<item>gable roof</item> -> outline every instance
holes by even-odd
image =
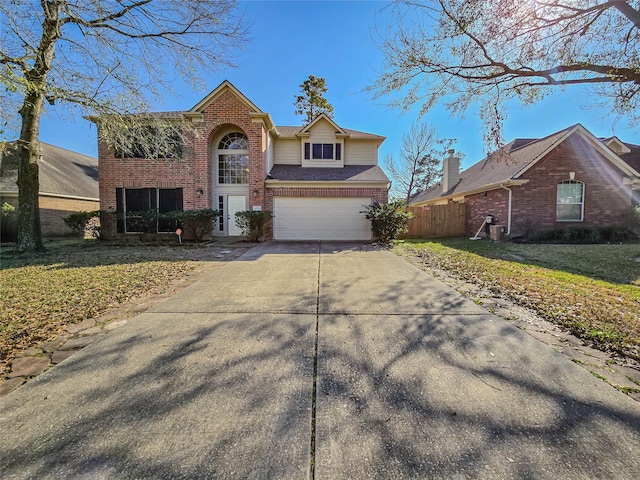
[[[266,125],[268,130],[274,129],[274,124],[269,114],[263,111],[257,106],[228,80],[224,80],[223,82],[188,111],[182,112],[182,115],[195,121],[201,120],[205,109],[213,102],[223,94],[228,91],[234,95],[249,108],[251,117],[262,120]]]
[[[629,151],[627,153],[619,154],[617,155],[621,158],[631,167],[638,172],[640,172],[640,145],[631,144],[624,142],[623,143]]]
[[[230,91],[244,103],[248,106],[251,111],[255,113],[265,113],[250,100],[228,80],[224,80],[222,83],[201,100],[193,107],[184,114],[195,113],[201,113],[214,101],[226,91]]]
[[[41,142],[42,158],[38,161],[39,171],[39,193],[66,197],[98,200],[99,196],[98,181],[98,159],[49,144]],[[18,190],[17,183],[19,159],[13,142],[8,144],[1,157],[0,164],[0,193],[17,194]]]
[[[337,135],[348,135],[331,117],[324,113],[320,113],[322,114],[317,115],[313,120],[306,125],[302,127],[298,133],[302,134],[309,133],[313,126],[323,120],[327,122],[334,128]]]
[[[637,169],[617,155],[580,124],[577,124],[540,139],[515,139],[496,152],[486,157],[461,173],[459,182],[447,192],[442,192],[441,183],[415,196],[410,203],[415,204],[446,199],[499,188],[522,184],[527,182],[523,175],[557,146],[574,134],[579,135],[586,140],[599,152],[630,177],[640,177]]]
[[[353,139],[369,140],[373,140],[384,141],[386,137],[375,134],[345,128],[341,128],[348,138]],[[301,131],[301,127],[297,126],[276,126],[279,133],[279,138],[298,138],[297,135]]]

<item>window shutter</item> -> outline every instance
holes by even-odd
[[[337,160],[341,160],[341,145],[340,143],[336,143],[335,146],[335,159]]]
[[[117,233],[124,233],[124,217],[123,194],[123,188],[116,188],[116,229]]]
[[[177,190],[176,188],[176,206],[175,210],[178,211],[182,211],[183,209],[183,190],[182,188],[178,188]]]
[[[307,141],[304,145],[304,158],[308,160],[309,158],[310,160],[310,143],[308,142]]]

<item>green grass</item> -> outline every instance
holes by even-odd
[[[171,281],[183,277],[195,269],[205,265],[204,260],[211,261],[212,248],[139,246],[133,247],[104,246],[94,241],[66,240],[49,245],[47,254],[36,258],[13,256],[9,247],[3,247],[0,251],[0,372],[9,360],[25,348],[53,339],[70,324],[96,317],[112,308],[125,304],[137,298],[166,291]]]
[[[409,241],[397,244],[394,250],[399,254],[412,257],[415,263],[425,268],[436,267],[459,279],[480,285],[535,311],[548,320],[565,327],[578,336],[601,347],[640,360],[640,245],[540,245],[501,243],[490,243],[485,240],[473,241],[466,239],[444,239],[429,241]]]

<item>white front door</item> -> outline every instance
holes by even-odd
[[[241,229],[237,226],[235,221],[236,217],[235,216],[236,212],[244,211],[248,208],[246,206],[247,200],[246,202],[247,197],[242,195],[228,195],[227,200],[228,204],[227,209],[228,215],[227,213],[228,235],[231,236],[238,236],[242,235]]]

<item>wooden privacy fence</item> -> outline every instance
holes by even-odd
[[[408,232],[401,237],[406,238],[425,238],[465,236],[465,225],[466,205],[463,203],[454,203],[443,205],[435,205],[408,207],[408,211],[414,214],[408,225]]]

